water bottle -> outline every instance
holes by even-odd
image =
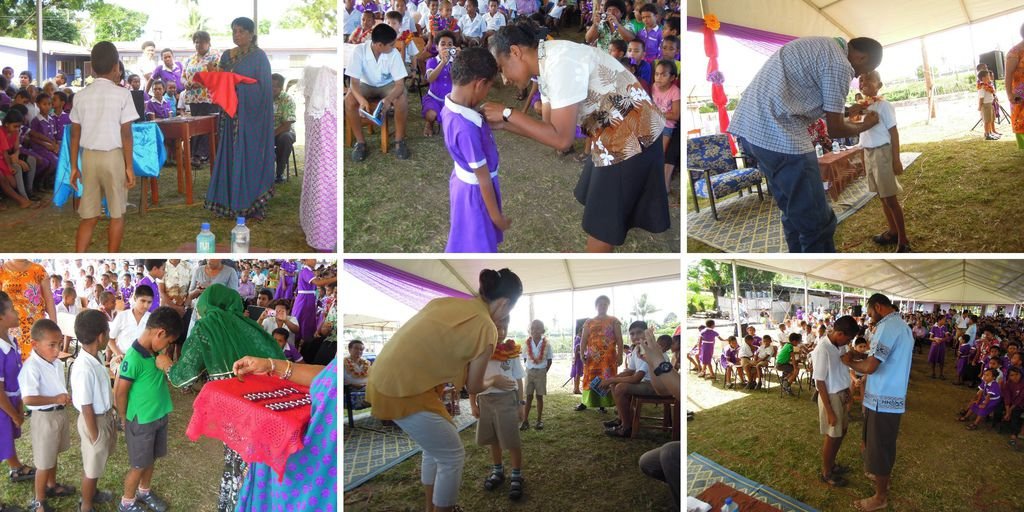
[[[815,150],[817,158],[821,158],[824,154],[822,146],[820,144],[816,144],[815,146]]]
[[[196,239],[196,253],[211,254],[216,253],[216,237],[210,230],[210,223],[201,223],[201,230]]]
[[[839,153],[840,149],[839,148],[839,143],[837,140],[833,140],[832,145],[832,153],[835,154],[835,153]]]
[[[250,245],[250,230],[245,224],[245,217],[236,217],[236,225],[231,232],[231,253],[248,253]]]
[[[726,497],[724,504],[721,508],[721,512],[739,512],[739,507],[733,501],[731,497]]]

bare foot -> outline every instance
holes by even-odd
[[[854,508],[860,511],[869,512],[886,509],[888,503],[875,496],[871,497],[856,501],[853,504]]]
[[[425,137],[431,137],[433,134],[433,130],[430,125],[429,123],[425,123],[422,135]]]

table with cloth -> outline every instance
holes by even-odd
[[[864,157],[864,147],[856,146],[848,148],[837,153],[828,152],[818,159],[820,172],[823,183],[829,183],[827,193],[833,201],[837,200],[845,189],[857,178],[865,176],[866,172]]]
[[[151,122],[145,122],[132,124],[133,144],[133,167],[135,175],[144,182],[149,179],[159,178],[160,171],[167,157],[163,134],[156,124]],[[70,183],[71,168],[70,163],[70,151],[71,125],[67,125],[63,134],[56,175],[56,182],[53,200],[53,204],[58,207],[62,207],[69,198],[79,199],[82,195],[83,185],[79,178],[78,191],[73,190]],[[145,213],[145,195],[146,187],[142,186],[142,212]],[[81,169],[81,158],[79,154],[79,169]]]
[[[300,203],[300,224],[305,234],[307,244],[317,250],[324,252],[335,252],[337,248],[337,182],[338,172],[337,149],[337,71],[329,67],[306,67],[303,78],[305,103],[305,148],[303,182]]]

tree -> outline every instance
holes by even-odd
[[[329,38],[337,35],[337,2],[333,0],[302,0],[302,5],[293,8],[285,15],[280,24],[281,28],[292,29],[311,28],[322,37]]]
[[[263,18],[259,20],[258,25],[258,34],[263,35],[269,34],[271,31],[271,20]]]
[[[43,31],[44,39],[57,40],[75,44],[79,42],[80,33],[75,22],[76,18],[75,12],[83,10],[88,0],[43,0],[43,14],[44,22]],[[0,0],[0,12],[5,13],[0,19],[0,36],[4,36],[34,39],[36,34],[36,0]]]
[[[198,0],[178,0],[185,7],[187,16],[182,25],[185,31],[185,35],[189,37],[197,31],[208,31],[209,18],[204,16],[198,5]]]
[[[95,28],[95,36],[97,41],[133,41],[141,37],[149,17],[148,14],[119,6],[105,3],[101,0],[89,6],[89,12]]]
[[[642,293],[639,298],[635,300],[631,314],[631,315],[639,320],[645,320],[650,315],[661,310],[657,306],[652,303],[648,302],[648,297],[646,293]]]
[[[719,309],[719,297],[730,293],[732,289],[732,263],[705,259],[693,264],[688,270],[688,279],[699,284],[700,290],[710,291],[714,297],[713,309]],[[766,285],[779,282],[780,276],[773,272],[757,270],[737,265],[737,277],[738,283],[746,285]]]
[[[678,322],[678,318],[675,312],[670,312],[665,318],[663,322],[663,324],[670,324],[674,322]]]

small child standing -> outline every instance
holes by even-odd
[[[82,196],[78,211],[81,219],[76,235],[76,252],[86,252],[101,214],[101,197],[106,197],[109,220],[107,252],[118,252],[122,241],[128,189],[135,185],[132,156],[133,140],[131,123],[139,117],[130,92],[114,84],[120,79],[119,56],[113,43],[104,41],[96,44],[91,51],[92,67],[98,77],[93,84],[79,92],[70,116],[72,121],[70,149],[71,159],[71,185],[75,192],[79,190],[78,177],[82,178]],[[81,148],[82,169],[80,170],[77,157]]]
[[[167,455],[168,417],[173,408],[165,373],[171,366],[169,356],[158,354],[178,338],[183,329],[181,317],[174,309],[164,306],[151,313],[141,337],[131,345],[121,364],[115,394],[117,410],[121,412],[123,429],[126,437],[130,467],[124,482],[124,492],[118,508],[119,512],[145,512],[145,506],[156,512],[165,512],[169,506],[150,489],[156,460]]]
[[[708,378],[712,380],[716,378],[712,363],[714,349],[716,340],[723,341],[728,341],[723,338],[714,330],[715,324],[714,320],[707,320],[705,324],[706,328],[700,334],[701,345],[700,352],[700,360],[702,368],[701,372],[698,376],[704,378]]]
[[[537,405],[537,421],[535,426],[536,430],[542,430],[544,426],[542,419],[544,400],[546,393],[547,376],[553,364],[553,349],[544,335],[546,330],[542,320],[533,320],[530,327],[530,337],[526,342],[526,383],[525,390],[526,398],[525,413],[520,430],[529,430],[529,416],[534,395],[536,395]]]
[[[108,503],[113,501],[112,493],[97,489],[98,480],[104,473],[107,461],[117,444],[116,418],[113,411],[111,386],[106,369],[98,357],[109,341],[109,326],[106,316],[98,310],[86,310],[76,317],[74,327],[76,336],[81,346],[81,354],[76,360],[77,364],[72,365],[70,380],[74,406],[80,413],[77,423],[77,428],[80,435],[83,467],[81,512],[93,511],[93,503]]]
[[[12,300],[8,294],[0,290],[0,381],[4,390],[0,395],[0,433],[0,458],[6,461],[9,467],[9,478],[12,483],[34,480],[35,470],[23,464],[17,456],[15,440],[21,437],[21,427],[25,419],[18,379],[22,366],[22,361],[16,340],[10,339],[9,330],[19,326],[19,317]]]
[[[994,104],[996,97],[991,72],[987,70],[983,70],[978,73],[978,91],[979,105],[978,109],[981,113],[984,124],[985,133],[984,140],[997,140],[1001,137],[995,133],[995,111]]]
[[[427,95],[422,102],[422,115],[425,120],[423,134],[426,138],[432,136],[437,132],[436,122],[440,113],[444,107],[445,98],[452,90],[451,64],[459,51],[455,44],[455,37],[453,33],[448,31],[443,31],[437,34],[437,42],[438,56],[429,58],[426,65],[426,79],[430,84]]]
[[[482,48],[470,48],[461,52],[451,66],[453,90],[445,99],[445,105],[441,113],[441,122],[446,146],[455,164],[450,179],[450,230],[445,252],[495,252],[511,222],[501,211],[501,196],[498,175],[499,158],[495,140],[489,125],[475,108],[485,99],[498,72],[496,61],[489,51]]]
[[[656,62],[652,95],[653,101],[666,117],[665,127],[662,133],[663,148],[666,153],[673,133],[680,118],[680,110],[681,96],[679,87],[675,83],[677,76],[675,63],[667,58]],[[671,182],[674,165],[666,161],[664,167],[666,186],[666,190],[671,190]]]
[[[45,503],[47,497],[62,497],[75,495],[76,488],[56,482],[58,455],[70,448],[70,429],[65,407],[71,404],[64,377],[64,363],[57,358],[64,340],[58,324],[48,319],[39,319],[31,327],[32,350],[29,358],[25,361],[18,379],[24,403],[32,413],[30,430],[34,463],[36,467],[34,497],[27,507],[30,512],[40,512],[48,509]]]
[[[879,120],[877,124],[860,134],[860,143],[865,149],[865,164],[867,171],[869,191],[877,193],[881,201],[888,225],[887,231],[873,237],[873,241],[880,245],[898,245],[897,253],[911,252],[910,242],[907,236],[903,211],[897,196],[903,190],[896,177],[903,173],[903,165],[900,159],[900,143],[894,107],[887,101],[877,95],[883,84],[878,71],[872,71],[860,76],[860,90],[864,94],[867,110],[877,112]]]
[[[509,499],[519,500],[523,493],[522,464],[522,445],[518,427],[519,422],[525,419],[524,403],[522,396],[524,371],[520,358],[520,347],[511,339],[497,345],[484,373],[484,383],[487,388],[479,394],[470,396],[472,415],[478,418],[476,441],[478,445],[490,447],[493,465],[490,475],[484,480],[484,488],[489,491],[496,490],[505,480],[502,455],[503,450],[509,450],[511,469]],[[507,319],[502,325],[498,325],[498,340],[506,337]],[[500,383],[515,382],[517,387],[508,391],[501,389]]]

